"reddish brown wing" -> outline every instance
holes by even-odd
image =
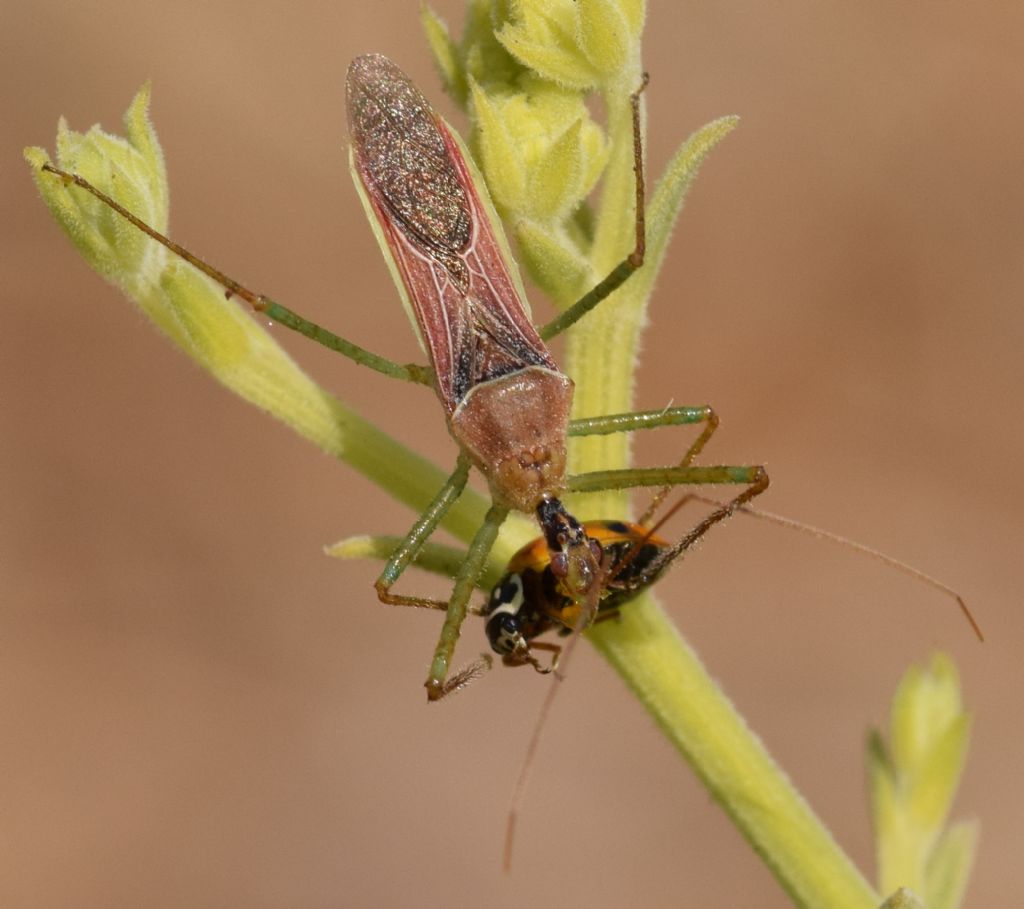
[[[558,370],[526,313],[484,205],[458,143],[413,83],[386,56],[369,55],[357,58],[350,66],[347,83],[349,123],[357,172],[405,287],[437,378],[437,390],[449,416],[475,385],[534,365]]]

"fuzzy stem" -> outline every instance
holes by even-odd
[[[837,844],[722,691],[717,687],[695,654],[651,597],[643,596],[623,610],[621,621],[598,624],[586,636],[612,665],[756,851],[798,906],[837,909],[866,909],[878,906],[880,899]]]
[[[627,684],[799,906],[838,909],[867,909],[878,905],[880,900],[701,664],[696,655],[650,596],[645,594],[622,611],[622,621],[599,624],[586,635]],[[567,343],[567,365],[577,384],[577,414],[614,413],[631,409],[635,367],[650,285],[640,274],[574,327]],[[621,96],[606,98],[612,151],[604,185],[593,258],[595,272],[601,274],[630,248],[634,218],[632,199],[633,180],[632,133],[629,108]],[[628,441],[614,436],[574,439],[573,470],[582,471],[626,466],[629,458]],[[573,502],[580,511],[605,517],[626,514],[622,498],[585,496]]]
[[[625,412],[631,409],[640,332],[644,317],[646,299],[634,276],[573,327],[567,336],[565,356],[566,370],[577,381],[573,415],[578,418]],[[635,234],[632,109],[627,95],[607,94],[609,163],[604,173],[596,234],[590,256],[593,273],[604,276],[633,249]],[[572,439],[569,447],[573,474],[627,466],[630,459],[630,434],[621,433]],[[572,498],[572,506],[582,517],[624,515],[628,511],[625,492],[613,491]]]

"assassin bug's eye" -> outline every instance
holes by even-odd
[[[552,574],[558,578],[563,578],[567,575],[569,562],[567,554],[563,552],[552,553],[550,565]]]

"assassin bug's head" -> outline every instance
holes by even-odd
[[[563,615],[563,622],[573,629],[582,622],[581,630],[590,624],[596,615],[604,576],[602,565],[602,549],[599,543],[588,535],[576,519],[568,513],[558,499],[551,498],[541,501],[536,510],[551,556],[551,570],[564,592],[578,607],[575,615]]]

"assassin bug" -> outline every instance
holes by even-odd
[[[86,190],[263,315],[388,376],[431,385],[441,401],[449,430],[461,450],[456,468],[389,559],[374,587],[384,603],[443,609],[447,612],[426,683],[429,699],[436,700],[466,681],[460,673],[449,679],[451,661],[473,587],[505,517],[513,509],[537,515],[552,569],[574,605],[562,616],[580,630],[596,619],[605,578],[601,545],[566,511],[559,498],[563,491],[579,492],[646,486],[727,483],[747,487],[717,511],[718,521],[767,488],[768,478],[762,466],[693,466],[693,462],[717,427],[717,417],[708,405],[569,421],[573,384],[558,368],[543,342],[565,330],[620,286],[642,265],[644,254],[644,191],[638,91],[632,98],[636,187],[636,245],[626,258],[578,302],[539,330],[530,321],[524,294],[501,227],[477,173],[458,138],[401,70],[382,55],[365,55],[352,62],[346,83],[351,140],[349,168],[431,366],[403,366],[366,350],[314,324],[263,295],[256,294],[159,233],[82,178],[45,164],[44,169]],[[391,589],[466,486],[471,465],[478,467],[490,486],[492,504],[457,573],[448,602],[391,593]],[[686,423],[704,427],[676,467],[598,472],[566,477],[566,436],[618,433]]]

